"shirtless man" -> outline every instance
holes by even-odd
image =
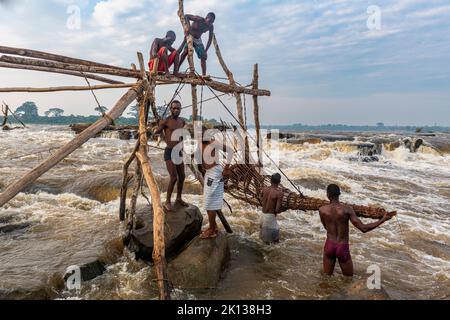
[[[358,229],[364,233],[368,232],[376,228],[386,221],[392,218],[395,213],[387,213],[378,221],[364,225],[356,215],[352,207],[344,205],[339,202],[340,188],[334,184],[330,184],[327,189],[327,196],[330,200],[330,204],[324,206],[319,209],[320,218],[323,225],[327,231],[327,239],[324,247],[323,262],[323,266],[324,272],[328,275],[333,275],[336,259],[338,260],[343,274],[352,278],[354,271],[349,246],[349,221]]]
[[[179,75],[179,54],[177,50],[172,47],[172,46],[176,39],[176,34],[172,31],[168,31],[166,35],[163,39],[157,38],[153,41],[151,48],[150,54],[150,58],[149,67],[151,72],[158,57],[159,59],[158,71],[167,75],[169,74],[169,69],[174,63],[174,72],[173,72],[175,76]],[[169,56],[168,52],[172,52]]]
[[[212,42],[214,32],[214,28],[215,14],[211,12],[205,18],[198,16],[187,14],[185,18],[190,27],[189,33],[193,38],[193,45],[198,57],[201,61],[202,73],[203,76],[206,76],[206,63],[208,55],[207,54]],[[188,54],[187,40],[186,41],[186,37],[179,49],[179,51],[184,50],[181,55],[180,62],[180,66],[183,62]],[[202,42],[201,35],[209,31],[209,37],[206,50]]]
[[[218,229],[216,221],[217,211],[221,211],[223,203],[225,179],[230,175],[230,167],[229,163],[221,164],[218,158],[219,154],[216,152],[221,150],[226,153],[229,152],[226,145],[219,142],[213,139],[207,139],[204,134],[202,144],[202,161],[203,171],[205,172],[204,179],[204,205],[208,215],[209,227],[203,231],[200,237],[202,239],[208,239],[215,238],[218,233]]]
[[[163,205],[166,211],[170,212],[174,210],[171,203],[171,197],[176,183],[177,185],[177,193],[176,204],[178,204],[186,207],[189,205],[182,200],[182,194],[185,177],[185,172],[184,163],[175,165],[172,158],[173,156],[173,148],[181,141],[173,141],[172,134],[175,130],[184,128],[186,121],[179,117],[181,112],[181,103],[175,99],[171,104],[171,116],[163,120],[160,120],[158,126],[155,130],[155,134],[159,134],[164,131],[164,139],[167,145],[164,154],[164,159],[166,163],[166,166],[170,176],[170,179],[167,192],[167,196],[165,204]],[[180,151],[180,157],[182,157],[182,151]]]
[[[267,244],[275,243],[279,243],[279,227],[276,218],[277,214],[281,213],[283,211],[282,207],[282,203],[283,193],[279,187],[281,180],[281,174],[276,173],[271,176],[271,186],[263,188],[260,196],[260,200],[262,204],[261,227],[260,232],[260,236],[261,240]]]

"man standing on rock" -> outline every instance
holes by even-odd
[[[214,33],[214,24],[216,16],[213,12],[207,14],[206,18],[189,14],[185,15],[186,22],[189,24],[189,33],[193,38],[193,45],[194,49],[197,54],[198,58],[201,60],[202,74],[205,78],[206,74],[206,62],[208,57],[207,53],[211,45]],[[183,63],[188,53],[187,39],[185,38],[182,44],[179,49],[179,51],[184,50],[181,56],[180,61],[180,65]],[[201,35],[209,31],[209,37],[206,50],[202,42]]]
[[[391,218],[395,213],[386,213],[379,221],[367,224],[365,224],[357,217],[355,212],[352,207],[341,204],[339,200],[340,193],[340,188],[334,184],[330,184],[327,189],[327,196],[330,200],[330,204],[324,206],[319,209],[320,218],[323,225],[327,231],[327,239],[324,247],[323,262],[323,266],[324,272],[328,275],[333,275],[335,264],[337,258],[344,276],[352,277],[354,272],[349,246],[349,221],[358,229],[364,233],[368,232],[376,228]]]
[[[181,104],[177,99],[171,102],[171,114],[168,118],[159,121],[158,127],[156,128],[154,133],[157,134],[164,132],[164,139],[166,143],[166,147],[164,153],[164,159],[170,178],[167,193],[166,202],[162,205],[167,212],[171,212],[174,210],[171,201],[171,197],[176,183],[177,185],[177,197],[175,203],[188,208],[188,204],[182,200],[182,194],[185,177],[185,168],[182,159],[183,155],[181,150],[175,147],[182,141],[174,139],[174,133],[176,130],[184,128],[186,123],[185,120],[179,117],[181,112]],[[181,157],[181,165],[177,160],[177,164],[174,163],[174,157]],[[178,155],[175,151],[179,151]]]
[[[281,175],[278,173],[274,173],[271,178],[271,186],[263,188],[260,196],[260,200],[262,204],[261,227],[260,234],[261,240],[267,244],[275,243],[279,243],[279,232],[280,228],[277,222],[277,215],[283,211],[282,206],[283,193],[279,186],[281,182]]]

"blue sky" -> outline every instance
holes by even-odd
[[[226,61],[238,81],[244,84],[251,83],[253,63],[260,63],[260,86],[272,90],[272,98],[261,98],[261,118],[264,123],[281,124],[297,123],[316,124],[336,123],[357,124],[374,124],[381,121],[387,124],[428,125],[450,125],[450,2],[441,0],[356,1],[329,0],[292,1],[250,0],[185,0],[185,12],[201,15],[213,10],[217,15],[216,34]],[[123,66],[136,62],[136,52],[141,50],[147,57],[152,38],[162,36],[171,28],[179,35],[176,45],[181,41],[182,30],[177,15],[177,1],[123,0],[90,1],[86,0],[20,0],[10,1],[0,0],[0,44],[48,51]],[[41,114],[50,107],[62,107],[69,114],[94,114],[95,103],[89,92],[42,94],[5,94],[0,97],[15,107],[27,100],[37,101]],[[23,86],[83,85],[84,80],[58,75],[0,69],[0,87]],[[67,29],[68,9],[72,5],[79,6],[81,14],[81,28],[74,30]],[[230,119],[216,102],[207,102],[203,108],[205,117]],[[381,15],[380,30],[368,28],[368,6],[379,6]],[[124,90],[97,92],[100,102],[109,107],[123,94]],[[210,74],[224,76],[211,48],[208,65]],[[159,105],[170,99],[173,88],[164,87],[157,90]],[[189,89],[182,93],[183,104],[190,104]],[[251,118],[251,99],[247,99],[249,123]],[[226,102],[233,107],[234,101],[227,97]],[[211,96],[205,90],[205,97]]]

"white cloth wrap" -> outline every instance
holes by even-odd
[[[221,210],[222,209],[224,193],[224,183],[222,180],[223,167],[221,165],[217,165],[212,168],[207,170],[205,174],[204,181],[204,205],[206,210],[211,211]],[[207,182],[209,181],[211,185]]]

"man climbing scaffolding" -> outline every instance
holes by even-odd
[[[151,72],[156,71],[159,73],[169,74],[169,68],[174,64],[174,69],[173,74],[178,77],[179,73],[179,68],[180,64],[178,51],[172,47],[172,46],[176,39],[176,34],[172,31],[168,31],[166,35],[163,39],[157,38],[153,41],[150,52],[150,58],[149,67]],[[159,60],[157,70],[153,70],[156,68],[155,63]],[[171,53],[169,56],[169,51]]]
[[[206,72],[207,68],[206,63],[208,57],[207,53],[212,43],[214,31],[215,14],[211,12],[207,14],[206,18],[189,14],[185,15],[186,22],[189,24],[189,33],[193,38],[193,45],[198,57],[201,60],[202,74],[206,78]],[[180,53],[183,49],[180,60],[180,66],[183,62],[188,54],[187,38],[186,40],[186,36],[183,42],[179,49]],[[209,37],[208,42],[206,48],[204,46],[201,37],[201,35],[209,31]]]

